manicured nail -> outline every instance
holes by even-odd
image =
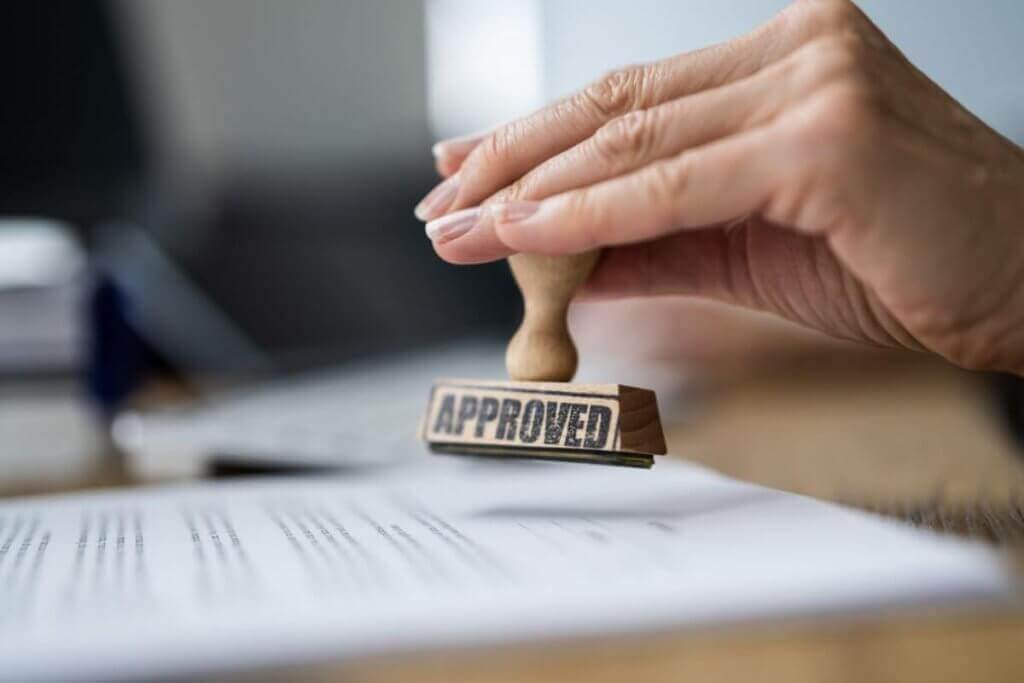
[[[504,223],[512,223],[526,219],[535,214],[540,206],[540,202],[519,200],[491,206],[496,221]]]
[[[486,134],[474,134],[462,137],[449,139],[440,141],[433,145],[431,151],[435,158],[451,156],[458,157],[465,157],[480,143]]]
[[[479,207],[475,207],[456,212],[431,221],[426,224],[426,236],[436,244],[444,244],[464,235],[473,229],[480,221],[484,211]]]
[[[429,221],[439,217],[445,212],[455,199],[460,184],[458,173],[438,184],[414,209],[415,214],[420,220]]]

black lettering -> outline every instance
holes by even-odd
[[[547,402],[546,410],[545,431],[545,435],[544,444],[560,444],[568,413],[568,405],[555,402]]]
[[[473,419],[476,415],[477,411],[478,401],[476,397],[472,396],[463,396],[460,402],[458,414],[454,430],[455,434],[462,435],[464,427],[466,421]]]
[[[480,408],[475,432],[475,436],[479,438],[483,437],[485,428],[487,423],[495,420],[498,414],[499,403],[496,398],[484,397],[480,402]]]
[[[584,447],[592,449],[601,449],[606,446],[608,437],[611,418],[611,411],[608,407],[597,405],[591,405],[589,411],[589,415],[586,428],[586,436],[584,442]]]
[[[524,443],[535,443],[539,437],[543,423],[544,413],[544,407],[542,402],[538,400],[529,400],[524,409],[520,426],[519,436],[519,440]]]
[[[515,440],[516,422],[521,410],[521,402],[516,399],[502,399],[500,413],[496,433],[496,439],[502,439]]]
[[[433,429],[434,434],[443,431],[449,434],[452,432],[452,420],[454,412],[454,396],[450,394],[446,394],[442,399],[440,408],[437,415]]]
[[[566,428],[565,445],[571,447],[579,447],[582,445],[578,435],[579,430],[584,427],[584,422],[581,416],[586,414],[588,405],[584,404],[574,403],[570,405],[568,417],[568,423]]]

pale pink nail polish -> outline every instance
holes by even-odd
[[[427,237],[437,244],[442,244],[449,242],[466,234],[470,231],[479,223],[483,213],[481,208],[476,207],[456,212],[428,222],[425,229]]]
[[[504,223],[512,223],[526,219],[535,214],[540,206],[539,202],[518,200],[501,204],[497,204],[492,207],[496,221]]]
[[[439,217],[445,212],[455,199],[460,183],[458,173],[438,184],[414,209],[415,214],[420,220],[429,221]]]

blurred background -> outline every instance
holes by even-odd
[[[441,137],[483,130],[578,88],[611,67],[659,58],[733,37],[763,22],[787,3],[777,0],[634,0],[630,1],[340,0],[86,0],[46,3],[18,0],[5,3],[5,105],[0,117],[0,443],[5,479],[31,478],[40,465],[75,473],[91,443],[103,451],[107,421],[155,377],[175,377],[200,390],[222,378],[273,376],[480,338],[503,344],[517,324],[522,304],[503,263],[457,269],[436,259],[411,209],[436,180],[428,147]],[[995,128],[1024,143],[1023,5],[1015,0],[892,2],[866,0],[860,4],[920,68]],[[672,361],[681,378],[734,366],[765,353],[805,354],[832,343],[773,321],[698,302],[666,301],[578,306],[572,317],[585,353]]]

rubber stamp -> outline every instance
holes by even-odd
[[[510,381],[462,379],[445,379],[434,382],[422,424],[422,437],[434,451],[456,454],[569,461],[650,468],[656,455],[666,453],[666,447],[654,392],[626,385],[572,383],[579,357],[566,322],[568,307],[578,287],[585,281],[597,262],[598,251],[571,256],[513,255],[508,261],[524,300],[524,320],[508,345],[505,362]]]

